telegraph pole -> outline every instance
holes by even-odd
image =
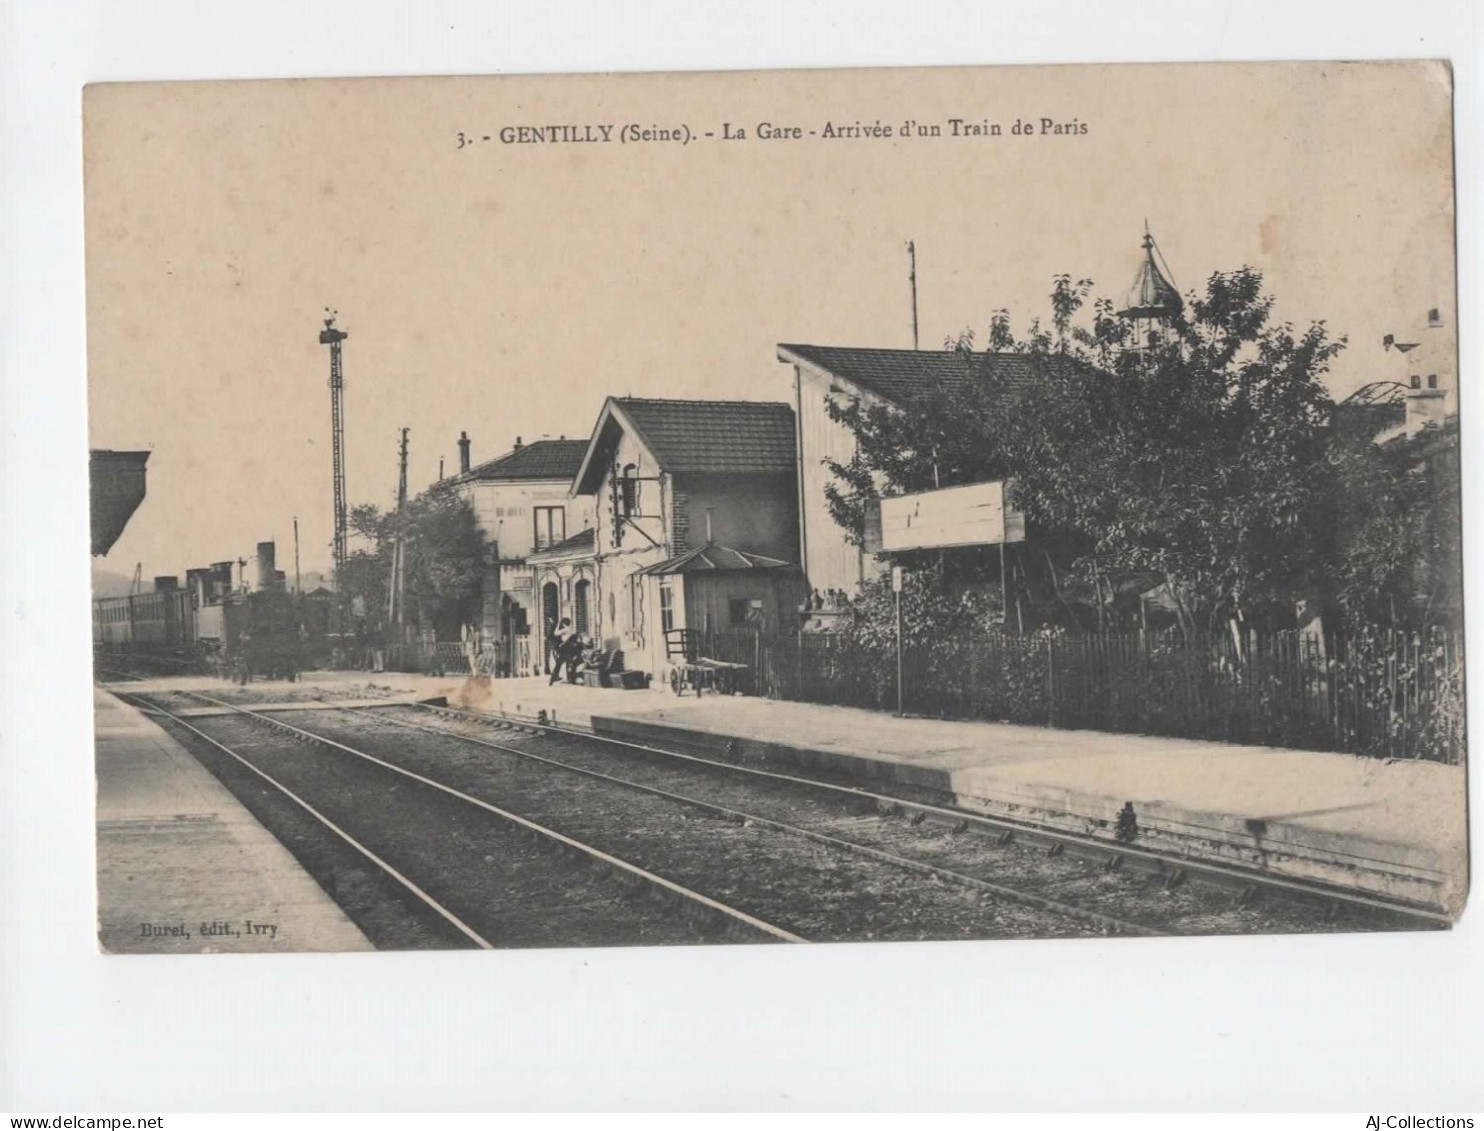
[[[917,290],[917,279],[915,265],[915,241],[909,241],[907,247],[909,258],[909,283],[911,295],[913,339],[913,350],[917,351],[919,347],[919,336]]]
[[[398,645],[405,643],[403,627],[405,619],[405,561],[407,482],[408,470],[409,428],[402,427],[399,446],[399,476],[397,498],[398,533],[394,551],[392,575],[391,610]]]
[[[399,515],[405,508],[407,499],[409,428],[403,427],[401,431],[401,436],[399,448],[399,481],[397,503]]]
[[[299,530],[296,515],[293,519],[294,543],[295,579],[295,584],[294,589],[296,594],[300,594],[302,590],[300,571],[299,536]]]

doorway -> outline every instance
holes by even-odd
[[[553,659],[550,644],[551,639],[556,633],[560,615],[560,605],[559,590],[556,582],[548,582],[542,586],[542,614],[543,632],[542,641],[543,663],[546,674],[550,674]]]

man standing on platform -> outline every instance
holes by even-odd
[[[575,635],[571,630],[571,620],[563,617],[549,640],[549,647],[552,663],[548,686],[554,685],[560,676],[563,664],[567,663],[570,671],[571,659],[571,641]]]

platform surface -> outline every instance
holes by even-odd
[[[897,717],[859,709],[748,698],[708,696],[670,700],[648,710],[594,711],[594,728],[617,735],[662,738],[669,727],[700,737],[735,760],[826,769],[869,783],[903,785],[969,808],[1095,835],[1109,835],[1124,802],[1133,802],[1145,845],[1437,907],[1454,915],[1461,911],[1468,883],[1465,767],[1375,759],[1345,754],[993,723]]]
[[[172,737],[142,713],[103,690],[95,689],[99,943],[109,953],[183,953],[349,951],[373,949],[370,942],[279,842],[239,802]]]

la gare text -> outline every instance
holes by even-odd
[[[504,125],[493,135],[458,132],[455,147],[461,149],[478,143],[495,141],[507,145],[629,144],[669,143],[685,145],[702,140],[733,141],[874,140],[901,140],[923,138],[1076,137],[1089,135],[1089,124],[1077,118],[1039,116],[999,120],[951,117],[935,123],[910,118],[897,122],[828,120],[816,126],[760,121],[752,124],[722,123],[717,128],[695,131],[686,123],[551,123]]]

